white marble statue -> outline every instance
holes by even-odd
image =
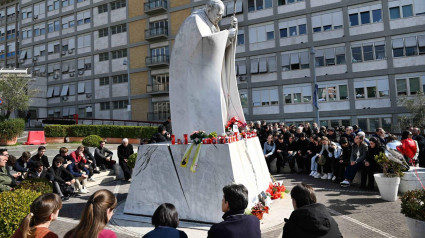
[[[230,30],[220,30],[218,24],[224,12],[224,4],[219,0],[210,0],[204,9],[194,11],[183,23],[176,37],[171,56],[170,69],[170,106],[173,125],[173,133],[178,138],[182,138],[184,134],[188,134],[196,130],[203,130],[209,133],[214,131],[221,135],[225,130],[224,126],[231,117],[237,116],[241,121],[245,121],[242,107],[240,101],[235,72],[235,58],[237,27],[237,19],[233,18]]]

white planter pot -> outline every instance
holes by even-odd
[[[374,174],[375,180],[378,186],[381,196],[383,200],[390,201],[392,202],[397,200],[397,195],[400,182],[400,177],[394,177],[388,178],[390,177],[385,177],[383,173],[377,173],[379,174]]]
[[[412,238],[423,238],[425,233],[425,222],[423,221],[421,221],[407,217],[404,218],[406,218],[406,222],[410,231],[411,235]]]

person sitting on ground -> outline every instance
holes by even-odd
[[[57,154],[54,158],[54,159],[60,156],[61,157],[64,159],[64,163],[63,165],[65,168],[70,164],[73,162],[73,158],[67,153],[69,152],[68,148],[64,147],[61,147],[59,150],[59,154]]]
[[[306,165],[307,156],[307,152],[309,144],[309,142],[306,138],[306,135],[303,131],[300,135],[300,136],[296,143],[297,150],[298,150],[296,155],[295,156],[298,168],[298,174],[300,174],[308,170],[310,170],[310,167],[307,168],[305,165]]]
[[[18,172],[24,173],[28,172],[29,168],[29,163],[31,156],[30,152],[26,151],[27,152],[23,152],[21,157],[20,158],[16,160],[16,162],[14,166],[14,170]]]
[[[23,179],[22,174],[22,173],[15,170],[14,168],[17,160],[15,156],[11,155],[9,155],[8,158],[8,160],[6,164],[6,168],[9,174],[14,177],[16,181],[21,181]]]
[[[367,154],[366,158],[364,161],[364,166],[362,170],[361,177],[361,188],[366,188],[366,180],[366,178],[368,182],[368,186],[367,188],[370,190],[374,190],[374,182],[375,184],[374,174],[379,172],[379,167],[376,161],[375,160],[375,156],[385,152],[385,148],[381,145],[379,139],[375,137],[373,137],[369,140],[370,144]]]
[[[101,172],[98,170],[97,169],[97,165],[96,160],[95,160],[93,155],[90,151],[89,147],[85,146],[84,145],[84,149],[83,153],[85,157],[90,164],[91,168],[93,169],[93,173],[97,173],[97,174]]]
[[[130,156],[130,155],[134,154],[133,146],[130,144],[129,143],[127,138],[125,138],[122,140],[122,144],[119,146],[118,147],[117,152],[119,160],[119,163],[124,173],[124,177],[127,182],[131,177],[131,169],[128,165],[128,159]]]
[[[295,163],[296,157],[298,150],[298,146],[296,142],[296,139],[294,135],[295,134],[291,134],[289,138],[289,141],[287,145],[288,151],[288,155],[284,162],[286,165],[286,162],[288,162],[291,170],[291,173],[295,173],[296,172],[295,167]]]
[[[273,140],[273,135],[269,134],[271,135],[268,135],[267,140],[264,144],[264,150],[263,148],[264,157],[266,161],[266,163],[268,167],[269,172],[271,172],[270,164],[274,157],[275,153],[276,146]]]
[[[88,177],[88,181],[96,181],[92,178],[93,172],[92,161],[91,161],[87,159],[85,154],[84,153],[84,146],[78,146],[76,151],[73,152],[69,155],[71,156],[73,160],[73,164],[68,165],[68,167],[73,166],[74,168],[68,170],[72,173],[72,171],[78,171],[78,169],[76,169],[77,165],[79,165]],[[74,177],[79,177],[74,174],[73,173]]]
[[[69,200],[69,196],[75,195],[74,194],[75,189],[74,188],[75,180],[73,176],[63,165],[64,160],[65,159],[60,156],[58,156],[53,159],[52,166],[48,169],[48,173],[51,175],[50,178],[53,184],[53,191],[61,196],[62,200]]]
[[[161,124],[158,128],[158,132],[153,135],[151,139],[151,143],[158,143],[170,141],[170,134],[167,133],[166,128],[162,125]]]
[[[291,191],[292,203],[294,210],[291,214],[289,219],[285,219],[285,223],[283,230],[282,238],[330,238],[343,237],[336,222],[329,213],[324,205],[317,202],[316,196],[312,187],[306,184],[302,183],[296,185]]]
[[[69,165],[68,165],[66,169],[72,174],[75,179],[75,189],[79,192],[77,193],[82,194],[88,193],[90,192],[86,189],[88,177],[87,173],[88,171],[83,162],[77,163],[76,164],[75,162]]]
[[[112,166],[117,162],[114,160],[112,160],[113,154],[113,152],[106,148],[105,145],[105,141],[101,141],[99,144],[99,145],[95,150],[94,159],[95,157],[96,162],[99,167],[101,171],[106,171],[107,167],[109,169],[112,169]]]
[[[352,150],[350,160],[350,164],[346,167],[345,176],[345,180],[341,182],[341,186],[350,186],[350,183],[354,178],[358,170],[363,166],[363,162],[365,159],[367,155],[368,147],[366,143],[364,143],[364,137],[361,135],[356,135],[354,139],[354,143],[352,147]]]
[[[276,157],[276,161],[277,173],[278,175],[280,173],[281,167],[283,167],[285,166],[284,162],[288,155],[288,152],[287,145],[284,141],[284,135],[280,134],[278,137],[278,139],[275,143],[276,147],[275,149],[275,153],[274,157]]]
[[[9,174],[8,170],[6,168],[6,164],[8,160],[8,156],[6,156],[2,154],[0,154],[0,192],[7,191],[12,191],[16,184],[15,178]]]
[[[40,196],[33,201],[30,207],[30,212],[22,221],[19,227],[15,232],[11,238],[58,238],[59,236],[53,232],[48,229],[52,221],[57,220],[59,212],[62,207],[62,202],[60,198],[57,194],[51,193],[47,193]]]
[[[46,168],[50,168],[50,164],[49,163],[48,158],[45,154],[46,152],[46,148],[45,146],[42,146],[38,147],[38,153],[31,157],[30,161],[30,165],[31,164],[36,161],[40,161],[42,162],[44,167]],[[28,166],[31,167],[31,166],[32,165]]]
[[[229,238],[260,238],[261,236],[260,223],[257,217],[249,215],[245,215],[244,212],[248,205],[248,190],[244,185],[240,184],[232,184],[224,187],[223,189],[222,210],[224,213],[223,217],[224,221],[213,225],[208,232],[208,238],[220,238],[224,237]]]
[[[37,162],[34,162],[32,167],[29,171],[27,175],[28,180],[29,179],[34,178],[44,178],[49,180],[50,181],[52,180],[50,176],[52,175],[47,173],[49,172],[48,171],[43,165],[40,161],[35,161]]]
[[[156,228],[142,237],[143,238],[165,238],[163,237],[172,238],[186,238],[188,237],[186,233],[182,231],[176,229],[179,224],[179,220],[178,213],[174,205],[169,203],[164,203],[159,206],[155,211],[152,217],[152,225]]]
[[[320,143],[320,137],[318,137],[314,135],[312,135],[308,149],[306,155],[307,153],[307,162],[310,166],[311,173],[309,175],[314,177],[318,175],[316,174],[320,174],[317,170],[317,164],[316,160],[320,152],[322,147]]]
[[[342,150],[342,155],[335,161],[334,168],[334,173],[335,179],[333,180],[335,183],[339,183],[343,181],[344,179],[344,175],[346,167],[350,164],[351,153],[352,149],[352,143],[348,141],[349,140],[345,137],[340,138],[340,143]]]
[[[321,140],[322,148],[319,154],[320,158],[319,156],[317,171],[319,171],[319,174],[316,175],[315,178],[327,179],[329,180],[333,178],[333,174],[331,169],[333,161],[335,158],[334,156],[336,147],[334,143],[333,145],[330,140],[326,137],[322,137]],[[322,164],[320,164],[320,159],[323,159],[325,162]],[[321,175],[320,173],[321,171],[322,173]]]
[[[116,234],[112,231],[105,228],[107,224],[111,218],[117,205],[117,199],[111,191],[104,189],[102,189],[97,191],[89,197],[81,216],[79,223],[76,227],[67,232],[64,237],[67,238],[82,238],[80,237],[89,238],[117,238]]]

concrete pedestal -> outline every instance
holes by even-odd
[[[137,161],[133,172],[132,181],[124,210],[124,214],[151,216],[159,205],[163,203],[171,203],[175,205],[178,211],[180,219],[199,222],[216,223],[222,220],[221,202],[223,193],[222,188],[226,185],[233,183],[242,183],[248,188],[250,205],[258,201],[258,195],[267,188],[271,180],[258,138],[252,138],[229,144],[208,144],[201,147],[197,169],[195,173],[191,172],[190,168],[195,152],[195,146],[186,168],[181,167],[180,163],[189,145],[152,144],[140,146]]]

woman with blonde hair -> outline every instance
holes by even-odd
[[[116,234],[110,230],[104,229],[111,218],[113,214],[113,212],[117,205],[117,199],[111,191],[103,189],[94,193],[88,200],[81,216],[79,224],[74,228],[66,233],[65,238],[78,238],[82,237],[87,238],[117,238]]]
[[[11,238],[58,238],[58,235],[52,232],[48,228],[52,221],[57,219],[59,211],[62,207],[62,202],[60,196],[56,194],[52,193],[48,193],[40,196],[31,204],[30,208],[30,212],[22,221],[19,228],[14,234]]]

